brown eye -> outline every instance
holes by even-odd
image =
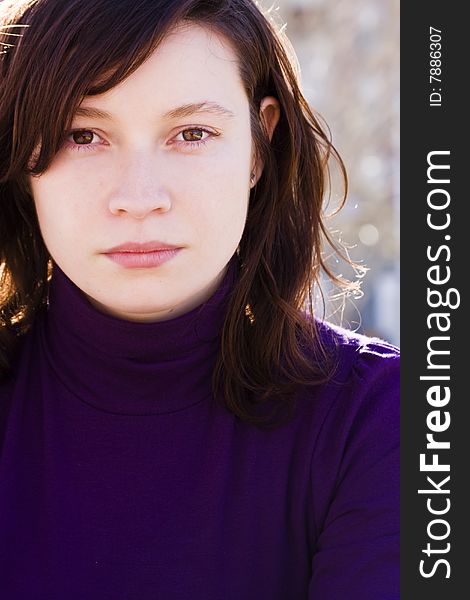
[[[188,129],[181,132],[185,141],[201,141],[203,138],[204,130],[194,128],[196,129]]]
[[[90,144],[93,140],[94,133],[90,131],[85,130],[83,131],[77,131],[73,132],[70,134],[73,140],[73,142],[80,145],[85,144]]]

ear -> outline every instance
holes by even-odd
[[[277,99],[272,96],[265,96],[260,103],[260,110],[259,114],[261,120],[270,140],[271,140],[276,126],[280,118],[281,112],[280,105]],[[255,176],[251,186],[255,185],[260,176],[264,166],[264,164],[256,164],[253,162],[251,171],[255,173]]]

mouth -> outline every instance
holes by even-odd
[[[129,253],[139,254],[146,253],[173,251],[182,248],[179,246],[158,241],[149,241],[144,243],[134,242],[126,242],[105,251],[104,254]]]
[[[158,267],[174,258],[183,249],[179,247],[161,247],[157,249],[149,250],[132,250],[127,247],[125,250],[114,251],[105,253],[106,257],[115,263],[125,268],[134,268],[145,269]]]

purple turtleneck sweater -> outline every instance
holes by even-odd
[[[233,258],[220,287],[204,305],[171,320],[153,323],[128,322],[105,314],[91,305],[79,289],[55,266],[47,310],[42,311],[26,336],[11,376],[0,384],[0,599],[14,600],[398,600],[398,556],[398,353],[395,346],[323,323],[320,328],[325,344],[338,344],[339,366],[332,382],[298,392],[295,416],[285,425],[267,432],[241,421],[212,400],[211,374],[218,350],[226,303],[238,271]]]

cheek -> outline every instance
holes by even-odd
[[[93,220],[90,216],[86,217],[89,212],[84,201],[85,195],[79,186],[66,185],[57,178],[43,176],[40,180],[33,182],[31,186],[40,228],[46,245],[50,246],[51,254],[54,247],[72,244],[74,239],[92,226]]]
[[[232,244],[236,238],[241,236],[245,224],[249,195],[249,186],[244,184],[244,173],[237,172],[234,177],[233,166],[231,170],[221,171],[196,188],[191,186],[180,189],[179,198],[175,198],[175,208],[177,212],[181,212],[181,218],[188,221],[194,229],[197,236],[203,243]]]

